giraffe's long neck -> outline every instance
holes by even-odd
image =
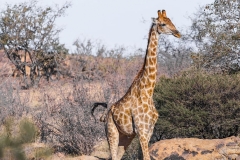
[[[156,28],[156,24],[155,26],[154,23],[150,29],[148,43],[144,64],[141,73],[140,81],[140,85],[141,89],[143,87],[147,90],[148,96],[152,96],[156,81],[157,67],[157,51],[158,41],[159,35]]]

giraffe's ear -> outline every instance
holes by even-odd
[[[156,18],[152,18],[152,22],[153,24],[157,24],[157,19]]]

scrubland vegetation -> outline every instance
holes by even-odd
[[[73,44],[76,49],[74,53],[70,53],[64,44],[60,44],[58,34],[62,30],[55,27],[55,19],[62,16],[71,5],[67,3],[61,7],[49,7],[45,8],[39,7],[37,1],[29,1],[13,5],[8,5],[1,11],[0,20],[0,75],[1,79],[0,86],[0,143],[0,159],[3,155],[3,150],[7,148],[9,153],[14,152],[12,160],[16,154],[23,159],[27,159],[22,150],[25,143],[45,143],[52,147],[51,152],[43,152],[34,158],[40,158],[55,152],[62,152],[73,155],[90,154],[96,143],[106,138],[103,124],[94,120],[90,112],[94,102],[104,102],[112,104],[124,95],[141,66],[145,55],[145,49],[138,49],[134,52],[128,51],[127,47],[121,46],[109,49],[104,44],[98,43],[93,40],[76,40]],[[212,4],[202,6],[192,17],[192,27],[181,31],[183,37],[178,43],[161,36],[159,43],[158,72],[158,79],[154,94],[155,105],[160,114],[152,137],[151,143],[164,139],[178,137],[221,138],[232,136],[238,136],[240,132],[239,126],[240,122],[240,61],[239,57],[240,43],[237,37],[239,33],[239,3],[235,0],[217,0]],[[126,154],[124,159],[136,159],[141,157],[138,141],[134,140]],[[95,116],[99,119],[103,112],[100,107]],[[29,119],[19,123],[15,123],[23,119],[22,117]]]

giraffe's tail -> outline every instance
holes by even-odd
[[[107,109],[107,103],[101,102],[97,102],[93,104],[93,109],[92,107],[91,113],[95,120],[96,123],[96,119],[94,115],[94,111],[99,105],[102,106]],[[105,113],[101,116],[100,120],[101,122],[105,122],[106,121],[105,116],[106,118],[106,112],[103,112]]]

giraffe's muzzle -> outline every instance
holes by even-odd
[[[174,30],[176,31],[173,31],[173,35],[178,38],[182,37],[181,36],[180,32],[178,30]]]

